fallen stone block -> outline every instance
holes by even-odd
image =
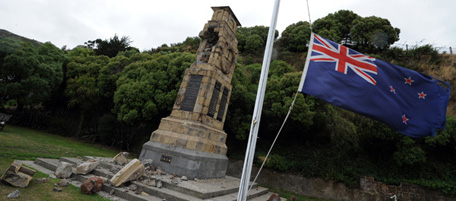
[[[128,158],[127,158],[129,154],[128,152],[121,152],[118,154],[113,158],[114,164],[121,165],[127,164],[128,162]]]
[[[22,188],[27,187],[30,182],[32,179],[35,173],[35,171],[29,168],[23,166],[15,161],[10,165],[10,166],[5,172],[2,177],[2,179],[13,186]]]
[[[89,173],[99,166],[99,161],[92,159],[89,160],[84,162],[80,164],[76,167],[75,174],[87,174]]]
[[[145,169],[143,165],[138,159],[133,159],[112,177],[111,180],[110,180],[113,186],[117,187],[126,182],[129,181],[135,180],[142,176],[145,172]]]
[[[58,177],[61,178],[68,178],[70,177],[72,173],[72,169],[73,169],[71,164],[66,162],[60,162],[54,174]]]
[[[81,193],[85,194],[89,194],[90,195],[95,193],[101,190],[103,186],[103,180],[99,177],[90,177],[81,184]]]

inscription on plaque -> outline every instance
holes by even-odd
[[[224,86],[222,97],[221,99],[219,108],[217,116],[217,120],[222,121],[223,119],[224,114],[227,103],[227,99],[229,91],[226,86],[225,88]]]
[[[189,81],[185,92],[183,101],[181,105],[180,109],[186,111],[193,111],[200,87],[203,76],[199,75],[191,75],[190,79]]]
[[[214,113],[215,113],[218,100],[220,92],[221,87],[221,83],[220,83],[217,81],[216,81],[212,95],[207,115],[211,117],[214,117]]]
[[[163,155],[162,155],[160,159],[160,161],[168,163],[171,163],[172,157],[171,156]]]

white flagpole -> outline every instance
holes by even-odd
[[[267,41],[265,49],[263,61],[261,74],[258,87],[255,105],[254,112],[253,112],[249,138],[244,163],[237,201],[246,201],[248,193],[248,186],[250,182],[251,171],[254,157],[255,149],[258,133],[262,110],[266,86],[268,75],[269,67],[271,59],[275,32],[280,0],[276,0],[274,6],[271,22],[269,29]]]

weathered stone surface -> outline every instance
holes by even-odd
[[[162,188],[163,184],[162,185],[162,181],[158,181],[156,184],[157,189],[158,188]]]
[[[135,180],[137,179],[145,173],[145,169],[142,163],[137,159],[133,159],[110,179],[111,183],[116,187],[128,181]]]
[[[8,194],[7,198],[18,198],[20,194],[20,191],[18,190],[13,191],[12,193]]]
[[[75,174],[87,174],[94,170],[99,165],[99,161],[98,161],[91,159],[91,160],[84,162],[80,164],[76,167]]]
[[[21,166],[21,164],[14,162],[10,165],[10,166],[5,172],[2,177],[2,179],[13,186],[22,188],[27,187],[30,182],[32,179],[35,172],[34,170]]]
[[[183,181],[188,181],[188,178],[186,176],[182,176],[181,179]]]
[[[69,178],[71,176],[72,172],[72,168],[73,168],[72,164],[65,162],[60,162],[54,174],[58,177],[61,178]]]
[[[85,194],[89,194],[90,195],[95,193],[101,190],[103,186],[103,180],[99,177],[90,177],[81,184],[81,193]]]
[[[128,158],[127,158],[129,154],[128,152],[121,152],[117,154],[113,159],[114,163],[118,165],[124,165],[128,163]]]

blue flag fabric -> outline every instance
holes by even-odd
[[[414,137],[419,137],[435,135],[439,129],[444,129],[446,122],[446,110],[450,93],[449,84],[436,79],[430,76],[370,57],[312,33],[307,59],[300,85],[299,91],[326,101],[332,104],[383,122],[394,129],[403,134]]]

